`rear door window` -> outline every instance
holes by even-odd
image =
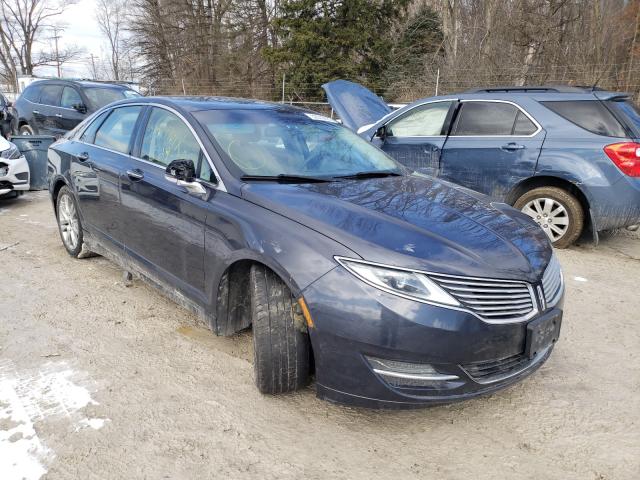
[[[540,102],[547,108],[574,124],[594,134],[612,137],[626,137],[627,135],[622,125],[606,107],[602,102],[595,100],[577,100],[575,101],[552,101]]]
[[[101,125],[104,120],[110,112],[106,111],[96,117],[84,131],[80,137],[80,141],[88,143],[93,143],[95,138],[96,133],[98,129]]]
[[[452,132],[453,136],[528,136],[536,132],[538,128],[517,106],[509,103],[481,101],[468,101],[463,102]]]
[[[40,99],[39,103],[46,105],[53,106],[59,106],[59,102],[63,87],[60,85],[46,85],[41,88],[41,92]]]
[[[101,124],[96,133],[94,143],[95,145],[126,154],[130,151],[129,147],[135,126],[142,107],[138,106],[133,106],[129,107],[122,107],[114,109],[105,121]]]
[[[442,101],[415,107],[411,110],[400,117],[393,120],[386,126],[388,134],[397,137],[414,137],[437,136],[443,135],[443,127],[452,102],[448,101]]]

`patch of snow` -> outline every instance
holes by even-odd
[[[79,421],[76,428],[76,432],[82,428],[89,427],[95,430],[99,430],[104,426],[105,422],[109,421],[109,419],[91,418],[93,419],[85,418]]]
[[[37,435],[34,424],[50,417],[68,417],[73,421],[76,412],[89,405],[97,405],[87,389],[74,383],[71,379],[76,373],[64,362],[49,362],[34,371],[18,371],[12,361],[0,361],[0,471],[3,479],[14,479],[37,480],[47,472],[45,465],[56,456]],[[105,424],[103,419],[80,419],[80,425],[85,420],[87,425],[93,428],[100,428]]]

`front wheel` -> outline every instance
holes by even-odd
[[[256,385],[260,392],[270,394],[288,392],[302,388],[309,382],[310,370],[310,342],[306,327],[298,312],[296,303],[289,289],[275,273],[261,265],[254,265],[250,270],[251,292],[251,307],[254,353],[254,371]]]
[[[541,226],[556,248],[566,248],[575,242],[582,232],[584,224],[584,210],[577,198],[565,190],[555,187],[539,187],[526,192],[515,202],[514,207],[528,215]]]
[[[71,191],[67,186],[63,186],[58,193],[57,202],[57,221],[60,235],[64,246],[68,253],[73,257],[78,257],[82,251],[83,247],[83,231],[79,216],[76,202]]]

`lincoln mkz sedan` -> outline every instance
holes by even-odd
[[[49,152],[50,191],[62,241],[71,256],[80,258],[92,252],[106,256],[204,318],[218,336],[253,328],[255,382],[262,393],[278,393],[300,389],[315,375],[317,396],[336,402],[377,408],[400,408],[460,400],[494,391],[525,378],[547,360],[559,335],[564,292],[561,269],[546,233],[527,215],[476,192],[407,169],[350,130],[325,117],[285,105],[235,99],[182,97],[131,99],[104,107],[52,146]]]

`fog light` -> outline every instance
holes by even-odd
[[[383,377],[386,382],[393,386],[406,387],[435,386],[440,382],[457,380],[460,378],[455,375],[439,373],[434,367],[428,364],[411,363],[365,356],[367,360],[375,373]]]

